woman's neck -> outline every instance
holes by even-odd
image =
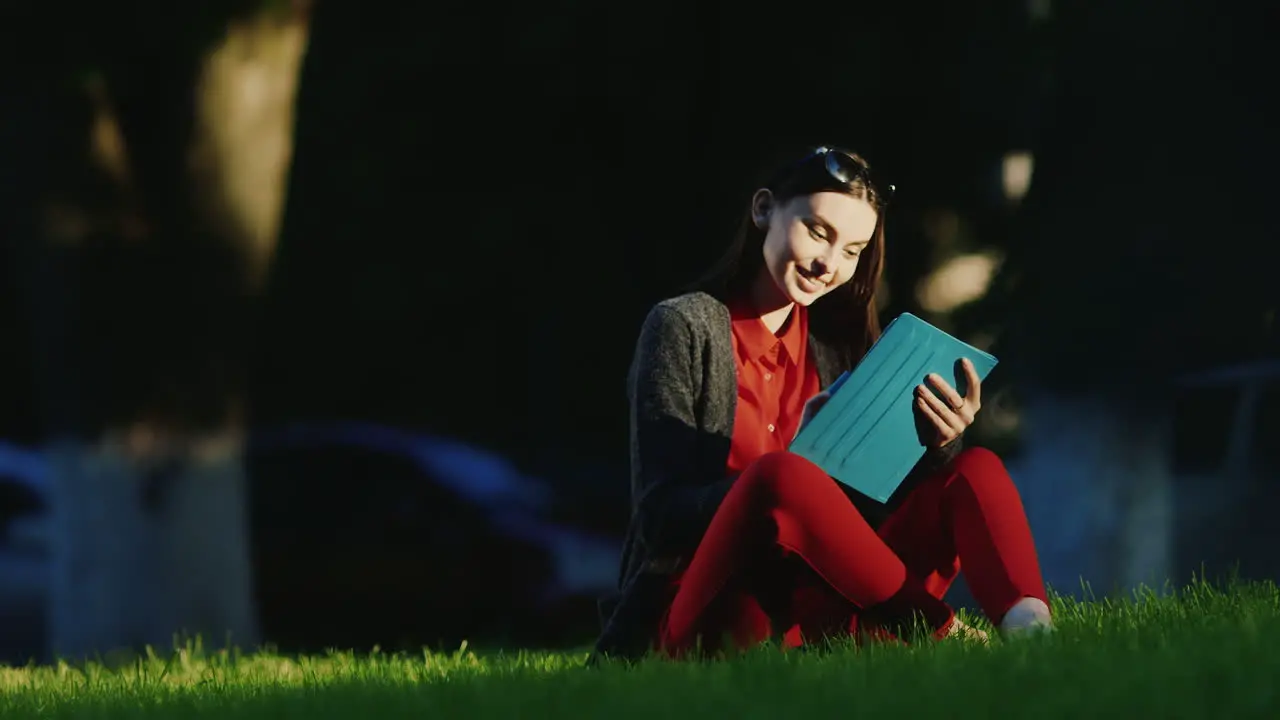
[[[753,286],[750,295],[751,304],[771,333],[777,334],[784,325],[790,316],[795,304],[779,290],[769,273],[765,270],[761,272]]]

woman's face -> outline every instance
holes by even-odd
[[[877,213],[867,200],[836,192],[823,192],[797,197],[779,205],[774,205],[768,191],[759,191],[755,197],[754,216],[757,224],[767,228],[763,244],[764,270],[780,295],[777,299],[806,306],[853,278],[860,255],[870,242],[877,224]]]

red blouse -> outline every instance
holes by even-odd
[[[738,475],[757,458],[767,453],[786,449],[798,428],[805,401],[822,390],[816,368],[809,359],[807,308],[796,305],[777,335],[771,333],[760,317],[744,301],[729,306],[738,383],[737,405],[727,469],[727,476]]]

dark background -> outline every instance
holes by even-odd
[[[1211,470],[1221,462],[1236,390],[1180,391],[1182,373],[1277,357],[1277,139],[1271,128],[1265,10],[1192,0],[1163,2],[791,3],[758,9],[712,3],[421,3],[360,8],[355,3],[315,3],[297,100],[296,143],[278,252],[262,294],[242,301],[234,258],[196,229],[140,250],[107,239],[61,258],[80,269],[55,282],[38,275],[39,209],[54,187],[74,186],[94,203],[113,202],[83,174],[74,139],[85,121],[70,80],[96,68],[122,89],[149,175],[149,213],[179,216],[183,115],[195,61],[229,19],[254,9],[248,2],[212,12],[134,0],[61,13],[33,8],[6,11],[27,42],[10,46],[0,113],[0,211],[6,271],[0,278],[0,437],[34,448],[58,430],[90,436],[137,409],[134,397],[165,397],[196,423],[232,391],[244,393],[252,428],[356,420],[461,440],[506,458],[553,489],[552,521],[616,538],[627,522],[625,370],[643,313],[700,273],[735,229],[756,176],[782,151],[830,142],[860,150],[895,181],[883,318],[910,310],[966,337],[996,336],[1002,371],[994,383],[1014,404],[1023,389],[1094,398],[1141,423],[1176,412],[1178,461]],[[347,452],[251,455],[256,545],[267,636],[297,646],[520,634],[506,610],[459,621],[457,608],[425,612],[444,587],[518,588],[511,574],[539,570],[498,537],[460,545],[429,529],[447,515],[465,529],[465,513],[446,495],[414,489],[413,469]],[[950,258],[976,251],[997,251],[1006,261],[983,299],[945,314],[923,310],[912,288]],[[526,642],[579,644],[591,636],[594,620],[587,599]],[[1254,424],[1264,490],[1274,501],[1276,413],[1270,400]],[[1034,154],[1034,182],[1020,204],[1004,198],[1001,159],[1015,150]],[[283,597],[323,585],[351,589],[348,605],[297,611]],[[1226,511],[1223,563],[1264,550]],[[1012,458],[1034,437],[982,425],[974,433]],[[314,562],[275,560],[279,537],[311,537]],[[399,503],[412,492],[423,511],[397,525],[381,510]],[[433,573],[404,572],[431,555],[464,555]],[[1180,555],[1177,572],[1187,574],[1206,558]],[[50,315],[53,296],[79,309]],[[962,231],[937,231],[950,217]]]

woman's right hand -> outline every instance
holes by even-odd
[[[830,399],[834,393],[850,376],[850,372],[844,372],[828,387],[807,400],[803,408],[800,422],[796,432],[796,437]]]
[[[810,398],[806,401],[802,411],[801,419],[796,432],[796,437],[830,399],[831,395],[830,390],[825,390]]]

